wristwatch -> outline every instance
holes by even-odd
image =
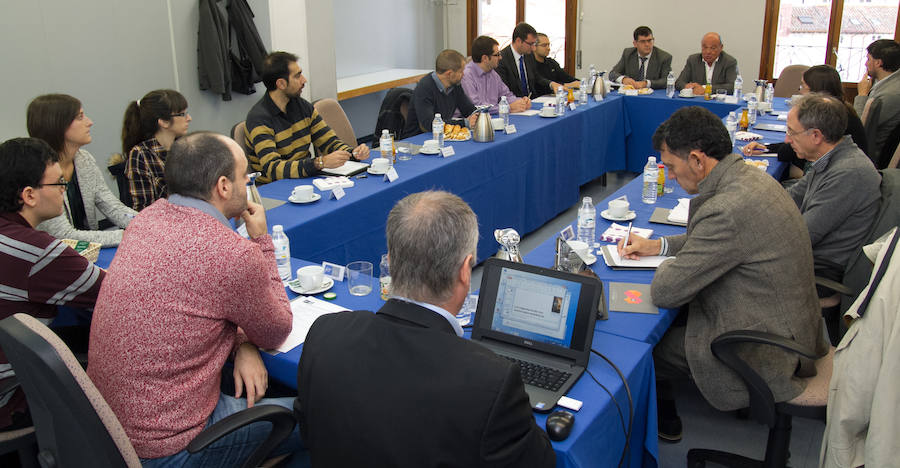
[[[324,159],[320,156],[321,157],[317,157],[314,161],[315,167],[320,170],[324,168]]]

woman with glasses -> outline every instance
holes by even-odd
[[[111,193],[92,155],[82,147],[92,142],[91,129],[93,122],[85,114],[80,101],[72,96],[61,94],[49,94],[36,97],[27,107],[27,129],[30,136],[44,140],[58,153],[63,179],[67,182],[63,214],[39,224],[37,228],[61,239],[66,238],[99,243],[105,247],[119,245],[124,229],[137,213],[125,205]],[[118,229],[106,231],[100,230],[104,217]]]
[[[131,101],[125,112],[122,131],[123,153],[126,157],[124,174],[127,179],[133,208],[138,211],[148,206],[158,199],[168,196],[164,175],[165,160],[169,149],[174,141],[187,133],[191,118],[187,111],[187,101],[179,92],[167,89],[150,91],[138,101]]]
[[[829,65],[817,65],[807,69],[802,75],[799,93],[803,95],[813,92],[818,92],[832,95],[845,103],[848,118],[847,127],[844,134],[849,134],[855,143],[864,153],[868,154],[865,132],[862,122],[853,108],[844,101],[844,94],[841,79],[837,71]],[[764,145],[758,142],[751,142],[742,149],[744,156],[750,156],[768,152],[774,152],[778,154],[779,161],[790,162],[788,178],[793,179],[798,179],[803,176],[805,167],[807,162],[797,157],[796,153],[789,143],[775,143]]]

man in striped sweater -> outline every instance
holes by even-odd
[[[19,313],[27,313],[47,323],[55,316],[58,304],[84,308],[93,307],[105,273],[65,244],[48,234],[33,228],[41,222],[59,216],[63,210],[63,199],[67,183],[63,178],[57,155],[43,140],[28,138],[15,138],[0,145],[0,319]],[[24,427],[31,424],[24,395],[18,385],[0,394],[0,428]],[[0,389],[13,377],[14,371],[8,363],[5,355],[0,349]]]
[[[369,157],[369,148],[363,143],[352,149],[339,139],[310,103],[300,96],[306,82],[295,55],[285,52],[272,52],[263,61],[262,79],[268,91],[247,114],[245,144],[249,151],[248,155],[252,169],[263,173],[256,180],[265,183],[280,179],[308,177],[319,174],[323,169],[340,167],[348,160],[363,160]],[[309,149],[310,144],[314,145],[319,155],[314,158]]]

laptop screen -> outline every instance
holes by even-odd
[[[572,342],[575,321],[581,284],[566,280],[503,267],[501,271],[491,326],[491,330],[568,348]]]

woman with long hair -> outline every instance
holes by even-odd
[[[43,222],[36,227],[58,238],[66,238],[100,243],[104,246],[114,246],[120,243],[124,229],[137,212],[126,206],[111,193],[92,155],[82,147],[92,142],[91,129],[93,121],[85,115],[81,102],[72,96],[61,94],[47,94],[35,98],[27,108],[27,129],[30,136],[44,140],[59,154],[59,163],[63,171],[63,176],[68,182],[64,204],[64,213],[57,217]],[[120,229],[101,231],[100,222],[104,217]]]
[[[845,133],[850,135],[854,142],[864,153],[868,154],[867,142],[863,125],[854,108],[844,101],[844,94],[841,79],[836,69],[828,65],[817,65],[807,69],[802,75],[799,93],[803,95],[813,92],[818,92],[831,95],[844,102],[847,111],[848,121]],[[799,158],[789,143],[775,143],[764,145],[758,142],[751,142],[742,149],[744,156],[749,156],[766,152],[773,152],[778,154],[779,161],[790,162],[788,178],[795,179],[802,177],[806,161]]]
[[[187,111],[187,101],[179,92],[167,89],[150,91],[138,101],[132,101],[126,109],[123,121],[122,137],[125,160],[125,172],[132,201],[132,208],[140,210],[151,204],[156,200],[167,196],[167,189],[164,177],[165,160],[169,149],[174,141],[187,133],[191,118]]]

